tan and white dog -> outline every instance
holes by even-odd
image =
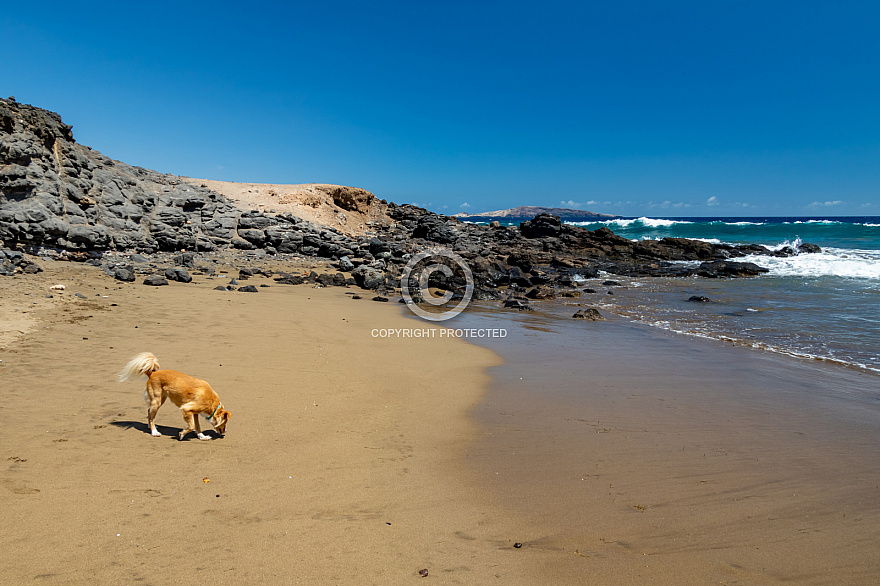
[[[148,420],[151,432],[154,437],[160,437],[161,433],[156,429],[155,422],[156,413],[167,398],[181,409],[188,427],[180,432],[178,439],[182,440],[189,432],[195,431],[200,440],[207,440],[212,438],[202,433],[199,426],[198,415],[202,414],[222,436],[225,432],[230,413],[224,409],[217,394],[207,382],[173,370],[160,370],[158,361],[153,354],[145,352],[134,357],[118,375],[119,381],[123,382],[138,375],[144,375],[148,377],[144,394],[144,398],[148,405]]]

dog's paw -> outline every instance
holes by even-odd
[[[151,431],[151,435],[154,437],[160,437],[163,435],[155,429]]]
[[[198,439],[201,440],[208,440],[212,439],[211,436],[206,435],[202,433],[199,433],[198,435]]]

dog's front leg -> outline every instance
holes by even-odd
[[[200,428],[199,415],[195,414],[193,417],[193,419],[197,436],[200,440],[208,440],[212,439],[211,437],[206,435],[201,432]]]
[[[183,411],[183,415],[184,419],[187,424],[187,428],[183,430],[179,433],[179,440],[183,440],[188,433],[192,431],[196,431],[198,423],[191,411]],[[199,437],[203,434],[199,433]]]

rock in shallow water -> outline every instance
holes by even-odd
[[[605,318],[601,316],[598,310],[594,308],[585,308],[587,309],[578,310],[572,317],[576,319],[581,319],[589,321],[603,321]]]

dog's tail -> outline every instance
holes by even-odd
[[[159,369],[159,364],[155,356],[151,353],[145,352],[134,357],[124,368],[118,375],[119,381],[123,382],[138,375],[143,375],[148,376]]]

